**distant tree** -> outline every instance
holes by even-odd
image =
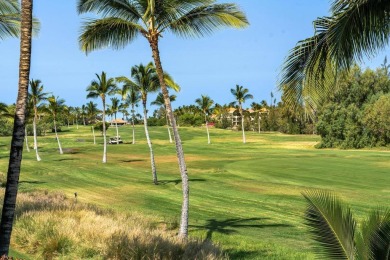
[[[150,63],[145,66],[141,64],[132,67],[131,72],[131,76],[133,80],[123,76],[117,78],[117,81],[125,84],[125,86],[132,86],[139,91],[141,98],[143,107],[144,119],[144,124],[145,134],[147,139],[147,143],[150,151],[152,174],[153,182],[156,186],[158,184],[156,167],[154,157],[153,149],[149,134],[148,128],[147,117],[147,107],[146,109],[147,101],[147,97],[149,93],[156,92],[159,87],[159,83],[157,75],[153,63]]]
[[[53,119],[53,123],[54,129],[55,134],[59,149],[59,153],[62,154],[63,154],[63,152],[60,141],[58,136],[57,129],[57,124],[56,120],[61,112],[64,106],[65,100],[58,97],[56,97],[52,95],[53,96],[48,97],[48,104],[47,108],[48,112],[52,115]]]
[[[142,99],[141,98],[140,94],[136,86],[129,84],[131,85],[126,86],[126,84],[125,84],[122,89],[122,96],[125,100],[125,104],[129,104],[131,106],[132,124],[132,144],[135,144],[136,140],[135,139],[135,107],[138,106],[138,102]]]
[[[170,126],[167,113],[166,114],[166,110],[164,98],[162,93],[159,93],[157,96],[155,101],[151,102],[151,105],[154,105],[162,107],[164,109],[166,121],[168,132],[170,143],[174,142],[172,140],[170,129]],[[169,96],[170,102],[171,102],[175,101],[177,96],[175,95],[171,95]]]
[[[243,86],[236,85],[236,88],[231,90],[232,95],[235,97],[236,101],[232,102],[233,105],[238,104],[239,108],[239,112],[241,116],[242,131],[243,137],[243,143],[246,143],[245,133],[244,124],[244,116],[243,112],[242,105],[246,101],[250,99],[254,99],[252,95],[248,93],[250,91],[246,88],[243,88]]]
[[[306,224],[309,228],[313,238],[316,242],[316,250],[315,251],[319,258],[324,259],[381,259],[385,260],[390,258],[390,209],[372,211],[369,216],[360,225],[360,232],[357,232],[357,224],[351,212],[351,209],[340,201],[336,196],[326,191],[315,190],[302,193],[308,203],[305,215]]]
[[[104,149],[103,150],[103,163],[107,163],[107,151],[106,128],[105,120],[106,102],[106,97],[110,95],[115,94],[117,91],[117,87],[114,79],[112,78],[107,78],[106,72],[102,72],[101,75],[97,74],[96,73],[97,80],[93,80],[86,90],[88,92],[87,97],[88,98],[96,98],[100,97],[102,101],[103,107],[102,112],[103,110],[102,120]]]
[[[195,101],[200,109],[203,111],[205,120],[206,127],[208,140],[208,144],[210,144],[211,143],[210,138],[208,125],[207,116],[209,116],[211,108],[214,103],[214,102],[209,96],[205,95],[201,95],[201,98],[196,99]]]
[[[113,97],[112,99],[111,97],[111,109],[113,114],[114,114],[116,130],[116,135],[118,141],[119,139],[119,133],[117,121],[117,114],[121,106],[120,101],[117,97]],[[119,144],[119,142],[116,143]]]
[[[103,14],[103,18],[88,21],[82,29],[80,40],[82,49],[87,52],[105,47],[122,48],[140,35],[144,36],[148,41],[151,48],[161,88],[164,98],[169,119],[172,125],[181,175],[182,176],[183,196],[182,213],[179,237],[187,239],[188,231],[189,191],[187,169],[185,162],[183,149],[170,102],[167,86],[164,80],[164,74],[160,57],[159,40],[163,33],[169,31],[180,36],[203,36],[217,29],[225,27],[242,28],[247,26],[248,22],[245,16],[236,5],[227,3],[216,5],[214,0],[204,0],[200,1],[186,0],[171,1],[149,0],[139,0],[120,2],[113,0],[102,1],[98,0],[78,0],[78,13],[92,12]]]
[[[86,104],[86,116],[88,120],[88,123],[94,123],[96,120],[97,114],[99,113],[99,109],[97,108],[97,104],[91,101]]]

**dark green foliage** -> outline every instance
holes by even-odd
[[[103,123],[101,122],[99,122],[95,124],[94,127],[95,130],[103,132]],[[106,127],[106,131],[109,127],[111,125],[107,122],[105,122]]]
[[[12,134],[13,127],[13,123],[9,120],[5,119],[0,119],[0,136],[11,136]]]
[[[202,116],[199,114],[194,114],[186,113],[182,115],[178,118],[179,125],[184,126],[200,126],[202,125],[204,120]]]
[[[151,117],[147,119],[148,126],[162,126],[166,125],[166,121],[165,118],[161,118]]]
[[[319,120],[317,126],[317,130],[323,139],[317,147],[322,148],[340,147],[341,148],[358,148],[378,146],[385,146],[390,143],[389,128],[390,106],[390,100],[389,96],[390,90],[390,80],[384,68],[376,71],[368,70],[362,72],[359,67],[354,67],[351,71],[342,73],[338,81],[337,89],[325,102],[319,112]]]

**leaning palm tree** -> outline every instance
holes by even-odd
[[[313,239],[317,242],[315,251],[321,259],[381,259],[385,260],[390,259],[390,209],[372,211],[368,218],[363,221],[360,226],[360,233],[357,229],[357,225],[349,207],[340,201],[335,195],[326,191],[316,190],[304,192],[303,195],[308,203],[305,215],[306,222],[311,232]]]
[[[102,100],[103,109],[102,110],[103,116],[102,114],[103,140],[104,144],[103,155],[103,163],[107,163],[107,152],[106,129],[105,119],[106,105],[106,96],[111,95],[116,93],[117,89],[115,81],[113,78],[107,78],[106,73],[102,71],[101,75],[96,74],[97,80],[93,80],[86,90],[88,92],[87,97],[88,98],[95,98],[100,97]]]
[[[53,124],[56,138],[59,148],[59,153],[62,154],[63,154],[63,152],[60,141],[58,136],[57,129],[57,120],[58,116],[61,112],[64,106],[65,100],[58,97],[56,97],[53,95],[49,97],[48,96],[47,101],[48,101],[47,110],[53,117]]]
[[[149,93],[156,92],[159,87],[159,83],[155,68],[154,69],[153,63],[150,63],[145,66],[141,64],[131,67],[131,76],[133,80],[128,79],[128,78],[123,76],[117,78],[117,82],[124,83],[124,86],[132,87],[139,91],[141,98],[143,107],[144,121],[144,126],[147,142],[150,152],[151,163],[153,182],[156,186],[158,184],[156,168],[153,149],[149,134],[147,123],[147,97]]]
[[[241,123],[243,139],[243,143],[245,144],[246,142],[244,126],[244,115],[243,113],[242,104],[246,102],[245,101],[249,99],[253,99],[253,96],[247,92],[249,92],[250,91],[246,88],[243,88],[243,86],[236,85],[236,89],[231,89],[231,93],[235,98],[237,100],[231,103],[234,105],[238,104],[239,108],[239,112],[241,116]]]
[[[114,115],[115,121],[116,130],[116,134],[117,140],[119,140],[119,133],[117,121],[117,114],[120,108],[120,101],[117,97],[113,97],[112,99],[111,97],[111,109]],[[116,145],[117,144],[119,144],[119,141],[117,141]]]
[[[157,96],[155,101],[151,102],[151,105],[154,105],[162,107],[164,110],[166,119],[167,127],[170,143],[174,142],[172,140],[170,129],[170,126],[167,113],[166,110],[164,98],[162,93],[159,93]],[[171,103],[176,100],[177,95],[170,95],[169,98]]]
[[[209,96],[205,95],[201,95],[201,98],[196,99],[195,101],[200,109],[203,111],[205,117],[206,131],[207,129],[208,144],[210,144],[211,143],[210,138],[208,124],[207,117],[210,113],[211,107],[214,103],[214,102]]]
[[[291,50],[285,61],[281,75],[279,88],[284,91],[288,101],[297,103],[307,102],[312,106],[316,106],[324,95],[325,97],[335,85],[338,71],[350,67],[356,60],[361,61],[363,57],[367,56],[371,57],[375,55],[378,50],[382,49],[388,44],[390,36],[389,24],[390,2],[381,0],[366,0],[362,1],[342,0],[333,0],[331,6],[331,16],[319,18],[313,22],[315,31],[314,36],[301,41]]]
[[[129,104],[131,106],[132,122],[132,144],[135,144],[135,106],[138,106],[138,102],[142,99],[141,98],[140,94],[136,87],[132,85],[126,86],[126,84],[125,84],[122,89],[122,99],[124,99],[125,104]]]
[[[29,95],[32,102],[34,112],[33,125],[34,143],[34,147],[36,154],[37,161],[40,161],[41,159],[38,152],[37,137],[37,129],[36,129],[38,114],[38,107],[41,102],[47,99],[47,94],[49,93],[44,93],[43,90],[44,86],[42,85],[40,80],[35,80],[31,79],[29,84],[30,86],[30,91]]]
[[[122,48],[141,35],[145,37],[150,45],[166,106],[167,111],[173,130],[182,181],[183,202],[179,237],[186,238],[188,234],[189,191],[187,169],[185,162],[183,149],[170,102],[167,85],[164,81],[164,75],[159,52],[159,41],[164,32],[169,31],[182,37],[200,37],[209,34],[216,29],[225,27],[242,28],[247,26],[248,22],[245,16],[235,4],[216,4],[214,0],[176,0],[172,1],[162,0],[78,0],[78,13],[93,12],[103,16],[102,18],[89,20],[84,24],[80,38],[80,44],[83,51],[88,52],[105,47]]]
[[[31,52],[32,20],[32,11],[33,9],[32,0],[21,0],[21,35],[20,40],[21,46],[20,50],[19,73],[19,79],[18,94],[17,98],[13,132],[10,151],[9,162],[7,174],[7,180],[2,211],[0,226],[0,256],[8,255],[13,223],[15,216],[15,209],[22,158],[24,134],[26,115],[26,108],[28,97],[28,88],[31,59]],[[7,1],[1,1],[1,6]]]

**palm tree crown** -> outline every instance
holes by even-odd
[[[18,37],[20,34],[20,8],[19,4],[17,0],[9,0],[5,1],[0,1],[0,39],[3,39],[7,37]]]
[[[244,102],[250,99],[253,99],[253,95],[252,95],[248,93],[250,91],[246,88],[243,88],[243,86],[236,85],[236,88],[231,90],[232,95],[235,97],[236,101],[232,102],[232,104],[236,104],[237,103],[240,105],[244,103],[246,103]]]
[[[104,101],[106,97],[106,96],[114,94],[116,90],[116,86],[115,81],[113,78],[108,78],[107,80],[107,76],[105,72],[102,72],[101,75],[97,74],[96,73],[97,80],[93,80],[86,90],[88,91],[87,98],[94,98],[101,97]]]
[[[201,98],[196,99],[195,101],[198,105],[199,107],[203,112],[206,115],[210,114],[210,111],[212,104],[213,106],[214,102],[209,96],[205,95],[201,95]]]

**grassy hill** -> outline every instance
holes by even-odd
[[[390,154],[388,150],[318,150],[313,148],[320,138],[316,136],[294,136],[275,133],[263,133],[247,132],[247,144],[242,144],[240,132],[211,129],[211,144],[207,145],[206,129],[196,128],[180,128],[190,181],[190,236],[219,243],[232,259],[312,259],[314,255],[310,245],[310,239],[302,220],[305,202],[300,193],[306,189],[317,188],[332,190],[352,206],[354,213],[360,218],[378,206],[386,206],[390,200]],[[77,191],[79,201],[120,212],[135,212],[156,217],[159,221],[177,223],[179,219],[181,206],[181,185],[174,144],[169,144],[166,127],[151,127],[150,132],[156,160],[159,185],[153,185],[150,167],[149,153],[142,126],[136,128],[136,144],[131,144],[131,128],[127,126],[118,129],[125,144],[108,146],[108,164],[102,164],[102,136],[97,138],[98,144],[94,145],[90,128],[81,126],[77,129],[63,127],[60,138],[65,154],[59,155],[54,134],[38,138],[41,162],[36,162],[34,151],[24,152],[19,191],[26,192],[38,190],[60,191],[72,199]],[[0,142],[0,173],[5,174],[7,169],[10,138],[1,137]],[[109,130],[109,136],[115,136],[115,130],[113,126]],[[29,137],[31,148],[33,139]]]

